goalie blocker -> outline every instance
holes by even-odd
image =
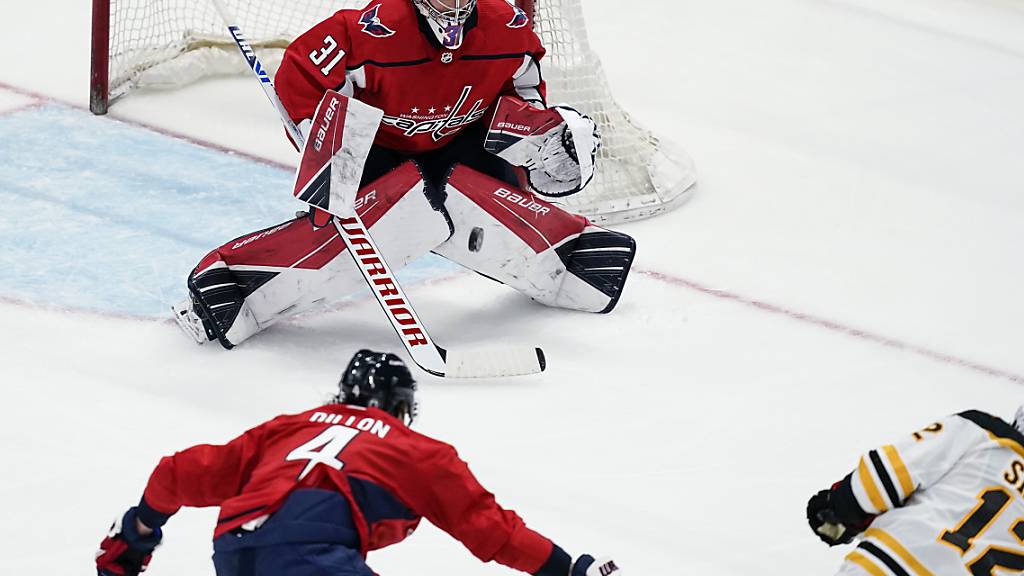
[[[545,305],[591,312],[610,313],[620,297],[636,249],[631,237],[601,228],[534,195],[457,163],[443,183],[443,200],[426,183],[416,162],[410,160],[358,190],[354,205],[387,261],[396,270],[430,251],[511,287]],[[189,317],[183,310],[192,307],[203,325],[187,326],[200,342],[215,339],[228,349],[280,320],[320,304],[360,290],[364,283],[336,229],[310,217],[301,217],[234,239],[206,255],[187,279],[192,303],[174,308],[180,322]]]

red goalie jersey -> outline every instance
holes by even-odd
[[[250,430],[224,446],[198,445],[162,459],[149,480],[140,509],[140,518],[158,518],[157,526],[184,506],[221,506],[215,538],[273,513],[298,488],[317,488],[340,493],[349,501],[362,553],[397,543],[413,532],[422,516],[463,543],[478,559],[495,561],[526,572],[538,571],[552,553],[553,543],[527,527],[517,514],[498,506],[492,494],[483,488],[451,446],[411,430],[391,415],[380,410],[342,404],[331,404],[298,414],[281,416]]]
[[[289,46],[276,77],[277,90],[292,119],[299,124],[313,116],[316,107],[326,90],[332,88],[385,111],[376,144],[411,155],[439,148],[469,124],[481,120],[500,95],[514,95],[531,102],[544,103],[545,91],[538,63],[545,52],[524,11],[503,0],[481,0],[465,25],[465,39],[459,50],[444,49],[429,30],[428,25],[409,0],[375,0],[360,10],[342,10],[305,32]]]

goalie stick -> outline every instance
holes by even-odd
[[[211,0],[267,97],[275,108],[288,134],[304,153],[296,177],[295,196],[334,216],[332,220],[350,255],[414,362],[422,369],[436,376],[472,378],[499,377],[539,373],[546,369],[546,358],[541,348],[512,347],[466,350],[448,350],[433,342],[354,207],[355,194],[360,174],[355,174],[354,187],[351,173],[340,179],[337,170],[331,171],[334,156],[349,143],[341,138],[347,123],[336,121],[346,117],[350,106],[361,121],[361,128],[371,125],[365,119],[377,116],[368,138],[351,138],[364,146],[348,146],[345,152],[346,167],[350,169],[357,160],[360,172],[381,117],[382,111],[330,90],[318,106],[313,122],[318,129],[316,146],[306,146],[304,137],[285,109],[266,70],[221,0]],[[331,146],[322,146],[329,135]],[[345,106],[343,112],[337,109],[342,102]],[[324,104],[329,98],[332,102],[324,109]]]

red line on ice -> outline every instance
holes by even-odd
[[[976,362],[868,331],[848,326],[836,321],[797,311],[786,307],[747,297],[734,292],[709,287],[694,281],[664,273],[650,270],[636,270],[635,273],[673,285],[687,288],[721,299],[734,301],[766,312],[778,315],[891,348],[908,352],[947,364],[963,367],[987,375],[1005,379],[1018,384],[1024,384],[1024,377],[1013,373]]]
[[[748,297],[726,290],[710,288],[697,282],[665,273],[649,270],[634,270],[638,274],[673,285],[688,288],[720,299],[731,300],[770,313],[779,315],[894,349],[905,351],[947,364],[963,367],[983,374],[1008,380],[1015,383],[1024,384],[1024,377],[1016,374],[955,356],[864,330],[859,329],[834,321]],[[111,115],[112,119],[192,143],[196,145],[243,157],[264,164],[292,171],[294,167],[266,158],[140,122]],[[38,101],[25,107],[36,106],[43,102],[53,102],[81,110],[88,110],[86,107],[21,88],[0,81],[0,88],[31,97]],[[12,299],[0,298],[0,301],[23,303]],[[108,314],[98,313],[104,315],[118,317],[116,313]]]
[[[294,167],[287,164],[225,146],[139,121],[122,117],[108,112],[106,116],[116,121],[141,128],[203,147],[242,157],[263,164],[291,171]],[[28,107],[38,106],[48,102],[88,112],[88,107],[77,104],[11,85],[0,81],[0,88],[38,100],[29,106],[21,107],[15,110],[22,110]]]
[[[21,104],[5,110],[0,110],[0,116],[3,116],[30,109],[43,105],[48,99],[46,96],[14,87],[0,81],[0,90],[5,90],[31,99],[26,104]]]

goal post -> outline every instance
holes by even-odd
[[[91,45],[90,94],[90,110],[95,114],[99,115],[106,114],[108,107],[108,100],[110,17],[110,0],[93,0],[92,12]]]
[[[593,118],[601,127],[602,141],[594,179],[583,192],[558,200],[566,207],[599,223],[612,223],[649,217],[667,211],[685,201],[695,188],[696,177],[692,161],[684,151],[639,124],[613,99],[600,59],[589,43],[581,0],[515,0],[528,15],[547,52],[540,65],[548,88],[548,102],[568,104]],[[93,0],[90,108],[95,114],[104,114],[117,100],[138,89],[171,89],[189,84],[204,77],[246,73],[246,66],[210,1],[205,0]],[[265,65],[273,74],[289,41],[339,9],[361,7],[368,0],[225,0]]]

